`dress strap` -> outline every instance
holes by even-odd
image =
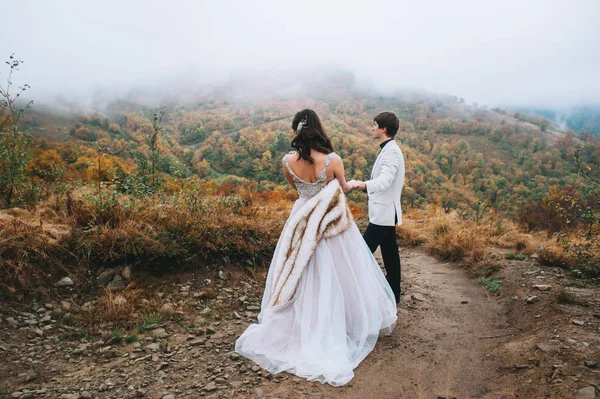
[[[330,163],[332,158],[334,154],[336,153],[332,152],[328,154],[323,170],[319,173],[318,177],[318,181],[321,181],[325,180],[326,176],[326,171]]]

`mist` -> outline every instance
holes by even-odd
[[[526,105],[530,106],[563,107],[600,102],[600,49],[595,43],[600,36],[600,2],[592,0],[520,2],[442,1],[310,1],[293,2],[271,1],[242,2],[236,1],[101,1],[88,2],[61,0],[51,2],[24,0],[3,4],[5,32],[0,38],[0,55],[7,59],[12,52],[24,62],[14,79],[16,84],[28,83],[31,87],[26,96],[42,103],[97,107],[112,98],[161,93],[170,98],[190,98],[226,84],[236,98],[251,100],[276,95],[292,96],[305,94],[315,76],[342,74],[351,88],[375,90],[383,94],[392,94],[400,90],[423,90],[460,96],[467,101],[494,106]],[[5,82],[7,68],[3,68],[0,77]]]

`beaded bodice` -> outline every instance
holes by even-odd
[[[328,181],[325,181],[326,177],[326,171],[329,165],[332,158],[335,153],[331,152],[328,156],[326,160],[325,165],[323,169],[319,174],[316,182],[306,182],[298,177],[291,168],[289,164],[288,157],[291,154],[286,154],[283,159],[288,170],[295,184],[300,197],[300,198],[305,199],[309,199],[317,194],[327,185]]]

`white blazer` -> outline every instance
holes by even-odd
[[[401,195],[405,174],[405,168],[403,155],[401,150],[394,139],[385,145],[379,154],[372,169],[371,180],[366,181],[368,197],[369,221],[375,225],[388,226],[395,226],[395,217],[397,215],[398,225],[402,224]]]

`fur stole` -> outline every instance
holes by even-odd
[[[281,235],[279,244],[281,247],[271,265],[274,269],[270,289],[269,306],[279,305],[288,302],[294,295],[303,272],[310,260],[320,239],[333,237],[346,231],[353,224],[353,217],[347,205],[346,197],[338,181],[334,179],[316,195],[308,200],[287,222]]]

